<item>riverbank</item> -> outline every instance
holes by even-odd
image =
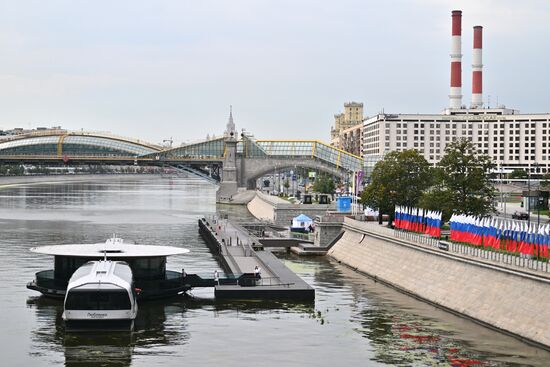
[[[550,302],[550,280],[548,276],[523,273],[502,267],[492,266],[486,261],[476,260],[444,251],[417,245],[392,237],[390,233],[384,233],[378,229],[376,225],[360,222],[346,218],[344,225],[345,234],[332,248],[327,254],[338,261],[358,271],[401,291],[452,312],[531,343],[550,349],[550,310],[547,306]]]
[[[8,187],[16,186],[40,184],[46,184],[68,182],[84,182],[97,179],[106,180],[118,180],[128,178],[148,178],[146,177],[157,178],[161,176],[158,174],[86,174],[82,175],[55,175],[33,176],[0,176],[0,189]]]

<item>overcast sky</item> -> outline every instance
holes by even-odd
[[[364,102],[367,117],[381,111],[397,113],[436,113],[448,105],[451,9],[463,9],[463,103],[470,103],[472,26],[484,25],[484,102],[489,94],[492,107],[498,102],[525,112],[550,112],[550,0],[385,0],[323,0],[139,1],[49,1],[0,0],[0,129],[60,125],[66,128],[103,131],[159,142],[171,136],[178,142],[202,139],[207,133],[219,135],[224,129],[232,103],[237,129],[245,128],[258,138],[317,139],[327,141],[334,114],[341,111],[346,100]]]

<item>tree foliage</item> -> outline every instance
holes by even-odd
[[[448,220],[453,212],[458,212],[481,216],[486,216],[494,211],[494,203],[495,191],[489,179],[488,172],[495,166],[487,155],[479,154],[472,143],[466,139],[460,139],[449,144],[445,150],[445,154],[434,171],[434,185],[422,197],[420,203],[423,208],[435,210],[442,210],[444,220]]]
[[[415,206],[423,192],[430,187],[432,180],[429,163],[416,150],[406,150],[401,152],[395,151],[388,154],[380,161],[375,166],[372,175],[370,184],[366,187],[361,196],[361,202],[373,208],[377,208],[383,214],[389,214],[392,219],[394,211],[395,205]]]
[[[333,194],[335,189],[335,184],[333,179],[329,176],[325,174],[321,174],[315,178],[315,180],[313,184],[313,191],[324,194]]]
[[[23,175],[25,170],[23,166],[21,165],[11,165],[8,164],[4,165],[0,165],[0,175],[12,175],[16,176]]]
[[[510,174],[510,179],[520,179],[527,178],[527,173],[525,170],[521,169],[514,169]]]
[[[286,178],[285,179],[283,183],[283,187],[286,189],[288,189],[290,186],[290,182],[288,177]]]

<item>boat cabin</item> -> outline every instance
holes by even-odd
[[[169,246],[139,245],[127,242],[120,238],[113,237],[103,243],[87,244],[75,244],[44,246],[31,248],[31,252],[54,256],[54,268],[36,273],[35,280],[27,284],[27,288],[36,290],[50,297],[64,297],[66,292],[69,280],[75,271],[85,264],[91,261],[98,261],[106,258],[113,261],[122,261],[127,263],[131,270],[136,287],[142,289],[139,298],[156,298],[174,295],[188,290],[183,281],[181,272],[167,270],[167,256],[186,254],[190,251],[188,249]]]
[[[62,317],[68,330],[91,329],[114,329],[131,330],[138,311],[137,298],[134,286],[132,271],[126,262],[105,260],[103,261],[91,261],[78,268],[73,274],[69,280],[64,302],[64,311]]]

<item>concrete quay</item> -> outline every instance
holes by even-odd
[[[255,251],[262,246],[258,238],[252,235],[244,228],[230,221],[213,218],[200,218],[199,223],[199,232],[211,251],[216,257],[224,271],[232,276],[235,281],[230,283],[225,279],[215,286],[215,298],[252,299],[267,299],[272,300],[281,299],[290,300],[313,301],[315,297],[315,292],[313,288],[291,271],[269,251]],[[254,279],[254,269],[257,265],[261,270],[261,279]]]
[[[550,277],[546,271],[528,269],[520,269],[516,266],[505,264],[491,260],[445,250],[409,239],[395,237],[393,230],[371,223],[360,222],[346,218],[344,222],[344,233],[341,239],[329,250],[328,255],[340,262],[362,273],[408,294],[454,313],[547,349],[550,349]]]
[[[268,221],[277,225],[288,226],[293,218],[301,214],[305,214],[312,219],[319,215],[323,215],[328,211],[335,210],[335,204],[293,204],[278,197],[268,195],[259,191],[256,191],[256,196],[247,204],[247,208],[253,216],[260,220]]]

